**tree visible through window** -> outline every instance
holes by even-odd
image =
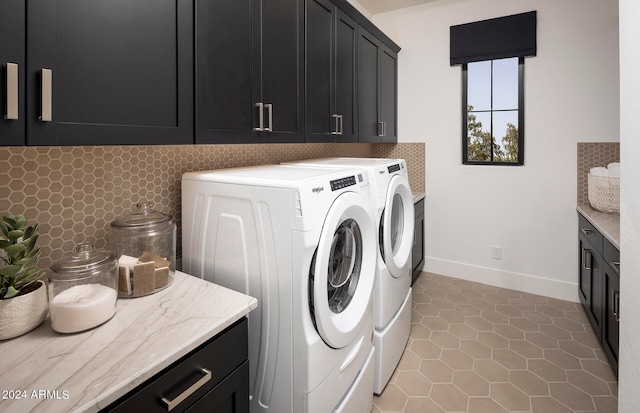
[[[471,164],[523,165],[523,93],[522,82],[524,58],[512,58],[468,63],[463,66],[463,132],[463,164]]]

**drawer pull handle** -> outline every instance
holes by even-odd
[[[212,374],[210,370],[203,368],[202,367],[201,372],[203,375],[201,378],[178,396],[172,400],[169,400],[163,396],[162,401],[166,404],[168,412],[170,411],[179,405],[183,401],[204,385],[211,380]]]
[[[583,262],[583,269],[588,270],[592,270],[591,265],[592,255],[591,250],[583,248],[582,250]]]
[[[591,229],[583,227],[582,229],[581,227],[581,230],[583,234],[588,236],[592,231]]]
[[[258,126],[253,129],[256,131],[263,131],[264,129],[264,104],[261,102],[257,102],[259,103],[255,103],[255,107],[259,108],[258,109],[258,114],[259,118],[258,122]]]
[[[618,261],[611,261],[611,263],[615,268],[615,269],[619,271],[620,267],[620,262]]]
[[[619,290],[613,290],[612,293],[612,313],[618,323],[620,319],[619,316]]]

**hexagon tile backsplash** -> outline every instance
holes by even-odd
[[[106,248],[110,221],[129,211],[138,201],[151,200],[155,209],[175,216],[178,226],[178,255],[181,250],[180,236],[181,210],[180,191],[182,174],[189,171],[214,169],[274,163],[319,157],[341,156],[364,157],[395,157],[407,159],[412,189],[416,192],[424,192],[424,143],[390,145],[364,144],[311,144],[120,146],[28,147],[0,147],[0,215],[24,213],[30,224],[40,223],[39,244],[42,250],[41,267],[46,268],[54,261],[71,252],[75,242],[94,241],[98,248]]]

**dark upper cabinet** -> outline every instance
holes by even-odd
[[[25,61],[25,28],[26,24],[25,15],[25,0],[1,0],[0,5],[0,107],[1,112],[0,121],[0,146],[9,145],[25,145],[25,76],[26,70]]]
[[[27,3],[27,96],[26,103],[27,135],[26,143],[30,145],[141,144],[160,144],[193,143],[193,0],[98,0],[89,2],[82,0],[32,0]]]
[[[358,42],[358,81],[357,94],[358,98],[359,136],[359,142],[397,142],[397,54],[386,46],[377,38],[364,29],[360,27]]]
[[[303,2],[287,0],[196,0],[196,143],[243,143],[304,142],[303,67]]]
[[[328,0],[306,0],[305,41],[306,47],[306,142],[357,142],[356,103],[356,72],[357,24]]]

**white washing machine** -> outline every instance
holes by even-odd
[[[376,266],[376,231],[368,201],[370,187],[369,176],[362,170],[331,170],[278,165],[188,173],[182,178],[182,226],[183,268],[185,272],[258,298],[258,308],[249,314],[250,407],[252,412],[286,413],[371,412],[373,401],[374,352],[372,342],[373,320],[373,289]]]
[[[411,330],[411,308],[412,302],[411,291],[412,267],[411,253],[413,247],[414,227],[415,223],[413,198],[409,184],[406,162],[402,159],[360,158],[323,158],[292,162],[293,166],[326,167],[341,169],[362,168],[368,172],[371,183],[370,199],[378,232],[378,255],[377,274],[374,291],[375,323],[374,341],[376,366],[374,392],[380,394],[386,386],[404,351]]]

